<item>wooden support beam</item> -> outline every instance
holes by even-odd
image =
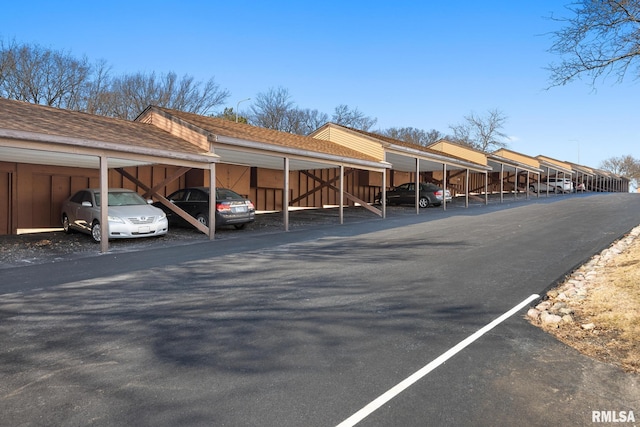
[[[291,201],[291,204],[294,204],[302,200],[310,195],[330,186],[332,184],[340,180],[340,176],[335,177],[328,181],[325,181],[317,176],[306,171],[298,171],[302,174],[322,184],[321,185],[299,196]],[[345,171],[345,176],[352,174],[356,169],[350,169],[349,171]]]
[[[187,222],[192,225],[197,229],[205,234],[209,235],[209,227],[206,226],[198,221],[192,216],[185,211],[178,207],[170,201],[164,197],[160,195],[156,195],[158,201],[182,218]],[[210,225],[215,223],[215,215],[214,218],[209,220]]]
[[[159,190],[182,176],[187,172],[193,168],[182,167],[173,174],[151,188],[126,171],[122,168],[116,168],[115,170],[122,175],[138,186],[144,189],[146,192],[142,195],[145,199],[149,198],[155,195]]]
[[[345,191],[343,196],[355,203],[359,203],[362,207],[369,211],[374,213],[379,216],[382,216],[382,211],[379,209],[369,205],[370,204],[361,199]],[[334,185],[328,182],[333,182],[338,181],[339,178],[328,181],[325,181],[312,174],[308,173],[305,171],[299,171],[306,175],[310,178],[322,183],[323,184],[322,188],[327,187],[340,193],[340,189]],[[353,168],[350,172],[354,171]]]
[[[185,211],[176,206],[163,196],[156,192],[161,188],[165,187],[169,183],[183,175],[192,168],[182,167],[178,171],[155,186],[151,188],[123,169],[121,168],[116,168],[115,170],[138,186],[145,190],[144,198],[146,199],[152,196],[156,198],[161,203],[197,229],[205,234],[209,235],[209,227],[206,226],[198,221]],[[213,219],[213,224],[215,224],[215,216]],[[210,217],[210,226],[212,221]]]
[[[331,183],[339,180],[340,176],[329,181],[325,181],[318,177],[305,171],[299,171],[303,174],[321,183],[323,185],[309,193],[310,194],[322,188],[327,187],[336,191],[340,193],[340,189]],[[374,213],[379,216],[383,216],[381,210],[371,206],[366,202],[347,192],[344,192],[344,195],[347,199],[359,204],[366,209]],[[351,173],[355,171],[355,169],[351,169],[348,173]],[[295,200],[298,200],[306,196],[304,195]]]

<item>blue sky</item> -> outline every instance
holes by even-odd
[[[503,131],[511,137],[508,148],[531,156],[544,155],[597,168],[603,159],[629,154],[640,159],[638,104],[640,83],[629,76],[621,85],[613,79],[599,81],[595,91],[585,81],[547,90],[549,74],[544,68],[558,59],[547,52],[551,44],[550,32],[560,27],[546,16],[569,13],[562,7],[569,0],[424,2],[399,0],[394,2],[348,1],[193,1],[186,0],[145,2],[37,1],[9,2],[0,16],[0,38],[62,50],[79,57],[84,55],[92,62],[103,59],[112,66],[112,74],[146,72],[187,74],[202,82],[212,78],[231,93],[226,106],[235,108],[237,102],[273,88],[285,87],[298,107],[320,110],[330,115],[335,107],[343,103],[379,120],[374,128],[409,127],[450,133],[449,126],[461,123],[469,113],[484,115],[489,109],[500,109],[508,118]],[[240,104],[240,110],[249,108],[250,101]]]

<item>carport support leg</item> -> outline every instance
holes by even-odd
[[[344,165],[340,165],[340,181],[339,190],[340,188],[339,195],[339,217],[341,226],[344,222]]]
[[[443,210],[446,210],[446,206],[447,204],[446,200],[447,182],[447,169],[446,164],[447,163],[443,164],[443,202],[442,207],[443,205]]]
[[[500,203],[503,203],[504,181],[504,164],[501,163],[500,180]]]
[[[215,238],[216,199],[216,173],[215,164],[211,163],[209,167],[209,185],[210,191],[209,198],[209,227],[208,234],[209,240],[214,240]]]
[[[386,192],[386,181],[387,171],[385,167],[382,172],[382,188],[381,192],[382,196],[382,217],[386,219],[386,205],[387,201]]]
[[[465,208],[469,208],[469,183],[470,175],[470,171],[467,167],[465,175]],[[445,194],[446,196],[446,191]]]
[[[283,201],[283,213],[284,231],[289,232],[289,213],[288,209],[289,201],[289,158],[285,157],[284,162],[283,168],[284,166]]]
[[[514,200],[517,200],[518,186],[519,182],[518,169],[519,168],[515,167],[514,184]]]
[[[420,186],[419,177],[420,165],[419,167],[420,161],[420,159],[416,157],[415,160],[416,169],[415,174],[415,182],[414,186],[415,192],[415,201],[414,199],[416,215],[417,214],[419,214]]]
[[[106,156],[102,155],[100,158],[100,225],[101,232],[100,249],[100,253],[107,253],[109,246],[108,239],[109,238],[108,227],[108,161]]]
[[[488,193],[489,189],[489,184],[488,182],[489,176],[487,171],[485,171],[484,174],[484,185],[485,201],[485,205],[488,205],[489,201],[489,197]]]

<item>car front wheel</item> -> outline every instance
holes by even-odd
[[[91,230],[91,237],[93,238],[94,242],[99,243],[101,240],[101,227],[99,222],[95,221],[92,225]]]
[[[63,214],[62,221],[63,228],[65,233],[70,234],[72,230],[71,230],[68,216],[65,214]]]

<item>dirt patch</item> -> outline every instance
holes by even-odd
[[[573,273],[564,283],[547,293],[546,300],[528,313],[530,320],[566,344],[595,359],[621,367],[624,371],[640,373],[640,249],[640,226],[626,237],[598,255]]]

